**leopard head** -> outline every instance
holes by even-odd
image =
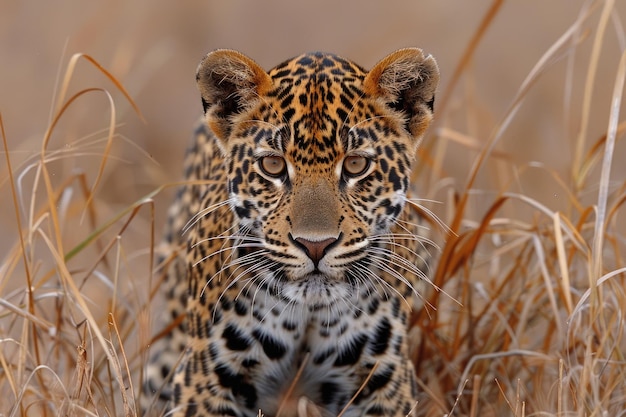
[[[197,80],[205,113],[206,122],[217,138],[226,164],[230,205],[236,216],[240,233],[249,237],[256,250],[259,268],[264,268],[266,280],[279,284],[281,294],[291,300],[312,302],[331,301],[350,293],[353,286],[368,282],[375,275],[369,249],[389,241],[390,230],[403,209],[416,149],[433,116],[434,94],[440,77],[435,59],[414,48],[395,51],[368,71],[353,63],[334,55],[318,53],[301,55],[267,72],[249,58],[235,51],[219,50],[207,55],[197,69]]]

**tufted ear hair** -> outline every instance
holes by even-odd
[[[439,71],[435,59],[430,55],[425,56],[421,49],[415,48],[405,48],[392,53],[382,60],[371,69],[364,80],[364,86],[366,93],[383,100],[390,108],[402,112],[406,118],[405,128],[416,138],[421,138],[432,119],[433,115],[434,96],[439,80]]]
[[[257,102],[259,96],[265,93],[271,87],[271,79],[267,73],[251,59],[237,51],[229,50],[217,50],[210,53],[202,60],[197,69],[196,76],[197,85],[201,95],[207,124],[221,141],[226,141],[230,134],[233,117]]]

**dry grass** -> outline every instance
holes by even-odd
[[[460,106],[475,102],[471,60],[483,33],[496,20],[501,1],[495,1],[472,39],[438,108],[438,122],[422,149],[415,181],[425,198],[441,202],[430,207],[450,228],[432,227],[440,231],[441,250],[431,280],[445,292],[424,289],[430,306],[414,315],[414,352],[422,393],[414,414],[422,416],[626,416],[626,345],[624,316],[626,312],[626,236],[624,216],[626,181],[612,176],[611,164],[624,160],[614,150],[626,127],[619,115],[626,72],[626,53],[615,70],[614,87],[605,136],[593,137],[586,125],[594,111],[593,96],[597,69],[606,29],[613,29],[622,40],[626,37],[612,12],[611,0],[587,3],[576,21],[535,64],[486,142],[448,122]],[[115,208],[98,199],[101,179],[113,159],[123,159],[123,150],[134,146],[116,132],[116,102],[133,102],[120,83],[91,57],[76,54],[68,63],[48,131],[41,142],[41,153],[17,166],[11,166],[12,155],[2,129],[6,165],[0,177],[1,194],[14,205],[15,229],[2,232],[16,238],[0,267],[0,416],[134,415],[145,358],[143,347],[151,343],[150,305],[159,284],[151,279],[155,233],[153,196],[161,192],[161,187],[130,206]],[[564,61],[563,78],[566,82],[565,113],[582,116],[561,125],[573,155],[567,176],[549,164],[519,163],[498,146],[525,99],[545,73]],[[64,136],[63,115],[91,95],[104,95],[109,105],[108,128],[54,148],[50,138]],[[69,93],[77,62],[88,62],[113,84],[113,89],[91,88]],[[467,178],[457,179],[445,175],[447,153],[459,148],[476,157]],[[558,203],[535,198],[527,184],[537,178],[558,186]],[[592,44],[583,69],[587,75],[585,85],[573,85],[574,56],[583,44]],[[66,168],[86,157],[98,167],[92,176]],[[454,107],[451,91],[464,85],[466,96]],[[492,188],[476,186],[479,175],[491,177]],[[582,94],[581,109],[573,110],[570,97]],[[465,116],[477,124],[475,109],[468,105]]]
[[[120,415],[132,415],[135,409],[136,385],[146,355],[138,348],[149,343],[149,299],[141,287],[129,290],[123,283],[143,264],[144,276],[150,277],[153,263],[154,229],[153,224],[145,224],[139,229],[131,227],[138,212],[144,208],[152,212],[153,206],[150,195],[104,220],[98,203],[97,190],[108,160],[114,158],[113,141],[122,139],[116,135],[116,109],[112,94],[103,88],[88,88],[67,96],[68,88],[78,62],[83,59],[98,69],[140,113],[123,86],[91,57],[77,53],[71,58],[58,94],[58,103],[38,156],[26,161],[17,172],[12,166],[5,133],[2,128],[8,176],[3,185],[13,200],[17,240],[1,265],[0,300],[1,341],[0,346],[0,387],[4,399],[1,412],[7,415]],[[47,149],[58,123],[69,108],[79,105],[84,95],[102,93],[108,100],[110,113],[108,129],[80,139],[54,150]],[[90,185],[86,174],[78,173],[55,179],[60,164],[75,158],[88,158],[95,155],[99,161],[98,171]],[[125,236],[132,233],[144,235],[145,253],[126,253]],[[143,284],[150,288],[151,279],[145,279]]]

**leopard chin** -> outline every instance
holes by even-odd
[[[352,298],[355,293],[353,286],[340,277],[328,275],[317,271],[305,275],[294,280],[290,280],[282,284],[281,296],[292,302],[308,306],[317,308],[325,306],[331,306],[339,302],[344,302]]]

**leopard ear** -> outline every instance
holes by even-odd
[[[439,80],[439,71],[435,59],[430,55],[425,56],[421,49],[415,48],[408,48],[396,51],[382,60],[371,69],[364,80],[365,92],[374,97],[379,97],[390,107],[404,114],[406,121],[405,128],[416,138],[421,138],[432,119],[433,115],[434,96]]]
[[[208,54],[199,64],[196,74],[197,85],[201,95],[207,124],[220,140],[225,141],[229,138],[234,116],[249,108],[257,101],[259,96],[265,93],[271,87],[271,80],[268,74],[250,58],[236,51],[228,50],[217,50]]]

